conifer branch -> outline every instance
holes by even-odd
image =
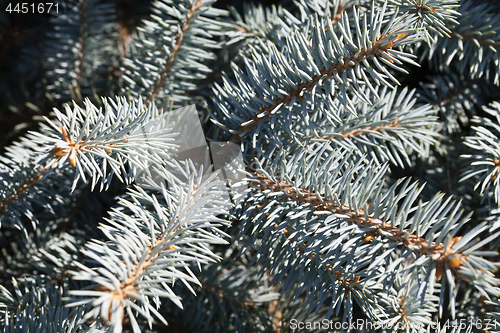
[[[124,58],[127,56],[127,45],[131,38],[130,34],[127,27],[124,22],[120,21],[120,25],[119,36],[120,44],[122,51],[121,53]]]
[[[162,87],[163,87],[165,79],[167,78],[170,72],[171,68],[173,64],[176,60],[177,54],[181,47],[183,47],[185,36],[189,29],[192,21],[196,13],[202,8],[203,0],[196,0],[188,11],[187,15],[184,20],[181,27],[179,32],[175,36],[174,46],[168,54],[168,58],[165,63],[164,68],[160,71],[158,79],[154,83],[152,89],[151,95],[148,96],[148,101],[155,98]]]
[[[443,96],[439,96],[439,98],[436,104],[442,107],[450,103],[455,97],[459,96],[459,94],[472,85],[472,83],[476,80],[469,79],[464,81],[461,85],[452,90],[450,90],[447,94]]]
[[[468,257],[459,253],[454,253],[452,245],[461,239],[461,237],[454,238],[448,245],[446,249],[443,244],[430,243],[426,239],[402,230],[398,227],[393,226],[372,216],[366,216],[364,209],[355,210],[344,205],[339,205],[334,203],[329,199],[325,197],[319,197],[315,194],[305,189],[300,189],[290,185],[280,180],[274,182],[259,173],[254,172],[254,176],[259,181],[249,185],[257,185],[261,191],[271,190],[271,192],[282,192],[282,196],[286,199],[293,200],[300,204],[308,204],[318,211],[329,211],[338,214],[347,216],[345,220],[353,224],[358,225],[361,229],[376,228],[364,239],[369,240],[376,236],[380,235],[398,243],[400,243],[421,255],[435,258],[439,268],[436,272],[436,277],[439,282],[443,274],[445,264],[447,264],[458,277],[462,277],[456,272],[463,264]],[[285,236],[286,234],[290,235],[289,231],[284,231]],[[304,248],[298,250],[303,253]],[[315,261],[316,256],[312,253]]]
[[[281,48],[283,45],[282,39],[291,28],[299,26],[301,22],[285,9],[280,6],[273,6],[271,9],[265,8],[261,5],[256,5],[253,3],[246,3],[244,7],[244,11],[243,16],[233,8],[229,8],[234,18],[234,25],[226,31],[229,39],[226,43],[226,47],[230,48],[242,40],[242,49],[240,53],[248,53],[251,48],[261,49],[261,43],[267,40]]]
[[[500,261],[500,102],[478,109],[499,95],[491,83],[500,84],[500,5],[494,0],[296,0],[273,6],[249,5],[240,13],[230,7],[239,1],[193,0],[158,0],[127,8],[128,14],[116,20],[114,0],[70,0],[64,15],[52,18],[46,34],[36,28],[19,35],[0,59],[0,123],[19,125],[8,129],[3,142],[10,142],[0,160],[0,331],[15,333],[55,331],[62,333],[159,332],[167,321],[183,322],[178,328],[195,332],[277,332],[292,328],[292,318],[302,323],[357,323],[360,318],[406,331],[429,331],[429,322],[466,319],[500,319]],[[49,105],[62,105],[71,98],[76,101],[49,115],[36,131],[23,136]],[[195,103],[203,106],[190,122],[171,108]],[[9,18],[6,12],[0,12],[0,45],[8,38]],[[127,29],[147,15],[131,36]],[[204,132],[193,133],[201,116]],[[416,59],[424,61],[420,71],[405,65],[418,66]],[[317,332],[317,325],[297,329]],[[418,96],[409,88],[421,85]],[[204,168],[211,162],[218,172]],[[394,89],[401,81],[407,88]],[[113,94],[119,98],[97,97]]]
[[[335,133],[338,135],[324,135],[320,137],[315,137],[310,140],[327,140],[333,138],[340,140],[358,136],[362,136],[366,135],[370,132],[387,133],[392,136],[396,136],[397,131],[393,130],[396,128],[399,128],[403,126],[406,128],[412,128],[412,126],[405,124],[406,126],[399,124],[399,119],[395,118],[392,122],[382,125],[378,125],[374,127],[369,126],[361,128],[356,128],[345,132],[341,132]],[[309,141],[308,144],[314,143],[314,141]]]
[[[73,184],[73,190],[81,177],[86,182],[86,173],[92,177],[92,189],[101,179],[101,189],[109,186],[111,178],[115,175],[123,182],[129,182],[135,178],[136,167],[142,170],[148,170],[148,163],[161,164],[168,158],[168,151],[174,149],[173,138],[175,134],[171,133],[171,129],[154,105],[144,106],[141,99],[136,103],[129,103],[123,98],[118,98],[116,102],[110,99],[104,100],[104,110],[99,109],[88,100],[85,101],[85,110],[74,103],[73,108],[66,104],[66,116],[55,109],[58,122],[53,122],[46,118],[49,126],[40,133],[33,133],[37,142],[42,145],[45,152],[39,159],[41,164],[46,163],[60,167],[67,161],[77,170]],[[131,171],[124,168],[125,163],[130,165]],[[144,151],[149,151],[148,157],[144,158]]]
[[[470,161],[470,166],[463,171],[461,181],[471,178],[476,180],[476,184],[474,190],[479,190],[481,194],[493,187],[493,194],[496,203],[500,206],[500,177],[498,177],[500,169],[500,103],[496,102],[482,109],[494,119],[475,117],[471,121],[477,125],[472,127],[476,135],[467,137],[466,136],[464,144],[476,152],[473,154],[465,154],[460,156]]]
[[[226,11],[210,7],[215,0],[184,0],[178,1],[158,0],[153,3],[153,15],[139,27],[140,35],[133,40],[138,52],[129,55],[123,60],[122,76],[126,84],[124,93],[129,93],[138,98],[145,96],[148,102],[155,100],[161,106],[183,105],[190,98],[188,92],[194,90],[198,81],[204,79],[211,70],[208,66],[208,61],[215,58],[213,50],[221,47],[215,38],[223,33],[224,23],[217,19],[221,16],[227,15]],[[176,28],[165,29],[166,22]]]
[[[468,75],[462,75],[454,73],[446,73],[428,77],[429,83],[421,83],[419,91],[419,99],[423,102],[429,103],[439,115],[440,121],[436,129],[440,133],[442,129],[449,133],[456,132],[469,125],[469,118],[477,114],[479,106],[485,103],[484,97],[493,94],[494,90],[483,80],[473,78]]]
[[[358,291],[364,298],[362,287],[360,283],[360,276],[356,276],[352,278],[349,278],[340,271],[334,269],[336,268],[332,265],[327,262],[324,266],[329,273],[334,276],[335,280],[340,282],[344,289],[344,298],[348,293],[351,289]],[[307,251],[307,241],[302,244],[298,244],[297,247],[298,251],[302,254],[309,252],[308,255],[312,262],[323,262],[324,260],[317,258],[316,253]],[[289,228],[284,228],[282,232],[286,238],[290,239],[290,243],[295,241],[294,237],[290,238],[292,234]],[[256,173],[258,179],[262,180],[262,176]],[[276,223],[274,227],[279,227]],[[259,186],[262,189],[263,188]]]
[[[53,20],[54,29],[48,33],[48,39],[45,44],[46,69],[45,76],[48,82],[47,89],[54,97],[66,102],[71,96],[77,103],[81,102],[82,96],[88,95],[108,93],[106,77],[116,63],[119,56],[119,50],[115,39],[118,35],[118,25],[108,22],[115,19],[114,4],[93,0],[73,0],[68,2],[68,12],[58,17]]]
[[[318,75],[313,75],[309,81],[298,84],[296,88],[286,92],[284,97],[277,98],[270,105],[259,108],[259,113],[254,116],[247,121],[248,125],[241,125],[237,130],[238,134],[232,134],[228,140],[240,143],[243,137],[243,133],[250,133],[250,131],[258,126],[260,122],[266,120],[278,110],[281,106],[286,105],[299,97],[304,91],[308,91],[315,87],[320,80],[330,79],[336,75],[342,75],[345,71],[349,71],[364,60],[374,56],[381,57],[391,62],[394,62],[389,58],[384,55],[393,47],[395,42],[405,36],[405,32],[394,37],[387,33],[386,35],[377,37],[371,49],[367,49],[360,52],[354,52],[342,62],[332,63],[329,68],[323,68]]]
[[[379,19],[385,16],[385,6],[368,14],[358,15],[358,11],[353,7],[354,21],[359,22],[351,33],[349,17],[344,14],[342,21],[338,27],[338,36],[329,22],[330,28],[326,34],[322,29],[314,29],[305,35],[300,31],[294,31],[285,38],[287,47],[280,50],[270,42],[264,51],[253,51],[251,60],[245,59],[245,71],[234,66],[233,70],[237,84],[231,82],[230,78],[224,78],[224,86],[215,85],[216,105],[220,112],[220,118],[225,117],[225,124],[212,120],[229,133],[229,139],[238,143],[251,132],[254,139],[252,145],[254,149],[267,139],[271,139],[273,144],[280,146],[275,126],[267,127],[264,120],[271,120],[286,123],[295,118],[305,119],[309,116],[303,110],[319,108],[334,111],[334,103],[339,102],[355,114],[355,98],[369,104],[368,92],[376,92],[374,85],[392,86],[387,80],[398,83],[394,76],[387,70],[386,66],[399,71],[406,72],[401,66],[403,62],[413,63],[412,56],[397,50],[407,44],[415,43],[421,36],[414,26],[416,19],[403,15],[397,18],[397,12],[383,25]],[[314,18],[311,23],[322,26],[325,22]],[[316,126],[308,119],[310,128]],[[268,73],[262,77],[257,73]],[[279,112],[286,108],[288,112]]]
[[[444,66],[448,66],[454,59],[460,59],[460,61],[455,62],[460,74],[469,75],[474,79],[483,77],[487,80],[493,79],[495,85],[500,85],[500,67],[498,64],[499,44],[500,40],[498,37],[500,29],[498,22],[499,14],[494,14],[488,11],[489,3],[478,4],[473,1],[464,0],[459,8],[462,15],[455,24],[450,25],[451,38],[439,38],[436,44],[429,48],[424,50],[424,55],[433,60],[432,64],[435,65],[443,71],[446,71]]]
[[[456,19],[459,17],[460,13],[454,9],[459,7],[458,0],[390,0],[391,4],[396,5],[398,9],[403,12],[407,12],[411,15],[416,16],[419,20],[419,26],[425,30],[425,38],[429,46],[435,42],[435,40],[431,34],[431,32],[437,33],[440,36],[444,36],[448,37],[452,33],[448,27],[451,24],[459,24]]]
[[[368,131],[373,131],[382,133],[386,132],[394,136],[394,132],[393,128],[398,128],[402,125],[398,125],[399,119],[397,118],[390,123],[385,125],[379,125],[372,128],[369,126],[364,128],[358,129],[360,128],[350,130],[349,132],[339,133],[342,137],[342,139],[345,139],[354,136],[358,136],[363,135]],[[326,139],[330,137],[329,136],[324,136],[320,138],[322,139]],[[411,128],[411,124],[409,127]]]
[[[303,212],[310,206],[311,215],[329,213],[325,223],[331,223],[330,227],[317,234],[305,230],[314,230],[317,222],[310,221],[312,225],[303,230],[302,222],[297,221],[296,232],[304,235],[300,242],[315,244],[315,252],[324,247],[331,253],[336,248],[330,248],[331,244],[338,244],[353,229],[347,227],[345,223],[355,226],[357,231],[352,233],[350,244],[353,252],[359,251],[359,257],[370,261],[368,270],[377,268],[381,260],[370,248],[379,242],[371,245],[370,241],[377,236],[403,246],[403,259],[412,253],[421,256],[415,261],[427,267],[427,279],[435,280],[428,282],[431,286],[443,277],[453,286],[453,275],[471,283],[485,294],[493,295],[499,292],[494,287],[499,284],[492,273],[496,264],[485,260],[479,256],[491,256],[495,252],[486,252],[478,251],[479,247],[491,242],[498,234],[492,235],[481,241],[472,239],[487,229],[487,224],[482,223],[461,237],[455,236],[461,225],[467,222],[468,217],[460,219],[459,205],[454,205],[451,201],[451,197],[443,201],[444,194],[438,195],[428,202],[415,204],[415,200],[422,189],[417,189],[415,183],[409,186],[410,182],[398,181],[380,197],[382,168],[372,174],[365,168],[361,168],[364,162],[360,161],[356,166],[347,166],[342,161],[350,157],[340,150],[325,154],[325,149],[308,150],[306,146],[280,162],[283,157],[266,161],[272,169],[265,173],[287,178],[288,183],[281,180],[273,180],[259,172],[254,174],[261,190],[270,190],[267,195],[285,199],[285,203],[292,201],[298,205],[289,207],[300,207]],[[431,230],[440,230],[440,227],[451,232],[435,236]],[[262,228],[262,232],[269,233],[269,221]],[[293,221],[280,222],[280,230]],[[481,270],[484,280],[480,281],[475,277]],[[330,257],[339,266],[342,261],[338,258]],[[271,215],[276,219],[277,213],[285,208],[280,208]],[[350,181],[354,181],[353,186],[346,185]],[[336,233],[330,228],[340,228]],[[260,169],[265,170],[266,163]],[[362,170],[362,174],[355,174]]]
[[[192,331],[201,331],[207,323],[218,328],[229,327],[234,327],[235,331],[260,331],[271,332],[272,322],[266,305],[277,300],[279,295],[269,285],[269,275],[260,276],[257,267],[248,267],[236,258],[232,258],[204,266],[199,273],[201,286],[195,289],[196,295],[190,292],[184,288],[186,296],[183,300],[184,311],[179,309],[174,314],[175,318],[182,319],[186,326],[190,327]],[[194,321],[193,318],[200,318]]]
[[[479,35],[467,34],[467,32],[456,30],[458,29],[456,29],[451,30],[451,31],[455,37],[459,37],[461,39],[472,42],[477,43],[486,48],[494,49],[498,51],[500,51],[500,44],[497,43],[493,40],[478,36]]]
[[[55,283],[44,283],[40,277],[33,279],[25,279],[18,281],[13,278],[13,284],[15,293],[11,294],[6,288],[0,285],[0,313],[2,313],[3,325],[6,332],[29,332],[33,331],[48,332],[53,330],[63,333],[73,333],[77,331],[84,333],[95,333],[98,329],[95,324],[86,325],[82,320],[84,313],[82,308],[73,308],[71,310],[64,306],[63,299],[66,295],[66,286]]]
[[[139,293],[135,289],[135,284],[139,282],[140,277],[143,275],[150,265],[154,264],[155,259],[164,251],[176,250],[177,248],[173,245],[165,246],[165,241],[169,235],[157,237],[155,244],[151,244],[146,247],[146,259],[138,263],[134,264],[127,279],[122,282],[118,290],[100,285],[93,287],[93,290],[109,293],[112,295],[111,300],[115,300],[122,301],[127,299],[138,300],[134,295]],[[103,319],[109,321],[107,317]],[[177,229],[172,232],[175,233]],[[121,318],[124,318],[123,314]]]
[[[494,182],[498,176],[498,174],[500,170],[500,159],[494,159],[493,162],[494,163],[496,167],[495,167],[491,177]]]
[[[431,320],[433,315],[436,311],[437,305],[439,298],[431,294],[427,295],[424,302],[418,296],[420,286],[418,282],[419,273],[409,274],[404,273],[395,277],[395,282],[393,287],[387,292],[385,291],[377,294],[377,298],[384,306],[388,308],[387,312],[379,314],[383,319],[382,323],[392,324],[396,327],[403,330],[408,330],[412,327],[428,320]]]
[[[51,168],[43,167],[34,175],[14,189],[12,193],[5,198],[0,202],[0,214],[5,215],[7,207],[12,201],[17,200],[23,195],[23,193],[30,189],[36,182],[40,181],[49,170]]]
[[[437,117],[429,105],[418,105],[413,91],[409,91],[405,88],[401,90],[395,89],[391,91],[385,88],[374,90],[378,95],[371,98],[369,105],[360,100],[356,105],[354,114],[339,102],[334,106],[334,112],[329,110],[329,114],[335,115],[333,121],[318,111],[313,112],[310,117],[314,117],[316,128],[312,129],[305,124],[297,122],[293,129],[288,131],[284,128],[292,137],[289,141],[299,144],[321,144],[333,146],[339,146],[355,150],[360,156],[367,155],[373,160],[382,163],[388,160],[395,165],[404,166],[411,165],[410,154],[415,153],[422,157],[428,156],[431,145],[435,143],[440,134],[434,130]],[[280,124],[274,126],[281,129]]]
[[[255,202],[269,202],[263,210],[252,218],[248,216],[243,224],[240,236],[245,235],[248,228],[252,231],[252,235],[245,244],[257,242],[264,244],[273,244],[270,251],[259,246],[255,259],[256,263],[263,266],[260,272],[269,271],[273,276],[273,284],[285,285],[285,294],[292,288],[296,289],[294,293],[298,295],[301,291],[308,292],[308,302],[302,306],[312,309],[320,306],[324,300],[324,296],[332,294],[332,302],[327,302],[328,312],[325,317],[330,319],[330,315],[334,310],[338,314],[343,307],[345,317],[352,311],[352,302],[357,302],[371,319],[376,319],[374,308],[379,307],[373,297],[374,290],[382,287],[362,268],[367,262],[362,258],[355,257],[356,264],[347,269],[343,262],[349,257],[348,252],[333,254],[339,251],[340,247],[330,248],[327,243],[339,241],[320,232],[315,233],[317,226],[313,225],[309,227],[303,226],[302,222],[310,221],[314,223],[321,214],[315,215],[314,211],[319,212],[314,206],[310,211],[307,202],[297,205],[278,201],[278,198],[283,198],[281,191],[270,193],[260,192]],[[362,171],[355,166],[343,167],[341,160],[346,159],[346,155],[337,151],[338,155],[330,157],[328,166],[320,165],[316,169],[314,160],[306,164],[321,172],[315,176],[319,179],[323,179],[323,171],[326,175],[331,172],[335,174],[342,173],[342,180],[337,183],[334,176],[330,174],[329,179],[335,184],[341,184],[347,181],[356,170],[360,171],[360,179],[367,175],[367,169]],[[302,283],[310,278],[310,273],[305,272],[314,272],[314,283],[309,285]],[[296,226],[291,226],[294,215],[301,216]],[[251,204],[252,210],[247,210],[250,214],[254,213],[255,204]],[[287,258],[287,260],[273,261],[276,257]],[[367,177],[368,184],[376,178]],[[322,152],[316,152],[314,156],[323,156]],[[294,190],[299,191],[299,184],[295,185]],[[321,187],[321,180],[316,184]],[[292,220],[288,222],[288,215]],[[285,212],[287,217],[283,220]],[[336,189],[331,189],[334,194]],[[327,228],[334,233],[333,229]],[[330,211],[320,211],[325,213]]]
[[[307,152],[298,152],[286,163],[274,161],[270,165],[282,165],[278,168],[265,173],[281,175],[289,181],[273,180],[259,172],[253,174],[256,181],[251,185],[257,185],[268,200],[276,206],[268,205],[266,209],[269,221],[262,221],[264,214],[260,212],[249,225],[260,224],[253,234],[264,235],[264,242],[278,242],[276,250],[269,254],[271,258],[286,256],[290,258],[275,279],[288,285],[290,279],[296,282],[297,276],[293,268],[311,263],[311,256],[296,257],[291,237],[282,242],[268,229],[276,229],[282,232],[291,224],[295,224],[294,231],[289,234],[296,244],[304,246],[305,251],[313,252],[318,267],[330,264],[335,268],[350,264],[353,260],[358,264],[352,267],[371,279],[360,280],[363,284],[370,283],[375,275],[390,287],[395,279],[391,277],[398,273],[393,268],[377,273],[385,258],[396,245],[404,245],[396,262],[418,255],[405,271],[416,272],[423,268],[426,274],[417,297],[425,298],[426,290],[432,294],[435,282],[442,281],[450,286],[450,296],[453,302],[456,296],[453,290],[454,276],[471,283],[484,295],[497,295],[499,282],[492,273],[497,265],[479,256],[492,256],[494,252],[477,250],[490,242],[499,235],[492,235],[481,241],[471,241],[487,229],[487,224],[482,223],[463,236],[454,236],[469,217],[460,220],[459,206],[452,203],[450,198],[443,201],[443,195],[437,195],[431,201],[415,205],[414,202],[421,190],[406,182],[397,182],[380,198],[381,184],[377,185],[384,168],[371,175],[366,169],[360,168],[361,162],[356,166],[342,167],[342,160],[349,158],[338,151],[331,156],[323,155],[324,150]],[[301,169],[296,169],[296,160],[302,162],[302,168],[318,171],[312,174],[303,174]],[[282,267],[272,261],[260,259],[256,262],[266,266]],[[288,217],[277,226],[272,224],[286,211]],[[346,184],[357,171],[363,170],[362,174],[356,175],[353,185]],[[431,230],[447,230],[451,232],[435,236]],[[370,305],[362,299],[358,299],[364,309],[370,309]],[[388,242],[388,250],[382,250],[381,245]],[[323,222],[318,221],[318,216],[328,216]],[[270,197],[286,199],[277,206],[278,200]],[[243,225],[241,233],[245,233],[249,226]],[[322,273],[318,271],[318,280],[322,281]],[[370,316],[376,317],[376,313],[372,311]],[[441,294],[440,303],[445,302]],[[298,218],[306,213],[308,217]],[[283,276],[289,270],[288,277]],[[310,249],[308,244],[315,244]],[[479,275],[485,279],[478,280]],[[320,258],[319,253],[326,255]],[[379,237],[379,241],[371,242]]]
[[[19,141],[7,148],[7,153],[5,157],[0,157],[0,179],[5,183],[0,189],[0,221],[3,223],[7,222],[13,225],[27,236],[27,231],[21,219],[22,216],[27,217],[34,229],[39,221],[34,213],[32,203],[42,206],[45,211],[51,214],[55,214],[55,206],[63,203],[64,191],[58,190],[58,187],[67,185],[69,175],[51,169],[60,160],[56,159],[44,166],[36,163],[43,150],[43,145],[36,144],[36,136],[28,134]]]
[[[83,252],[88,258],[96,261],[97,267],[88,267],[80,263],[75,263],[80,270],[72,273],[77,280],[85,280],[93,282],[92,290],[72,290],[71,294],[85,299],[75,299],[71,306],[90,304],[98,307],[86,314],[85,319],[98,318],[118,330],[126,315],[137,330],[137,320],[131,309],[137,310],[151,323],[154,316],[166,324],[165,318],[150,304],[150,298],[159,296],[170,298],[177,306],[182,307],[180,300],[168,285],[179,279],[189,288],[188,282],[199,284],[198,280],[191,271],[188,263],[200,264],[215,261],[218,257],[209,249],[208,244],[222,244],[226,243],[221,237],[226,235],[216,228],[226,222],[215,215],[226,213],[226,204],[221,194],[222,183],[216,180],[216,174],[203,175],[203,170],[189,168],[184,171],[189,184],[183,184],[174,179],[163,166],[156,169],[162,178],[169,182],[170,190],[166,190],[162,183],[158,188],[160,195],[156,196],[147,193],[139,187],[129,191],[129,199],[122,199],[118,202],[123,209],[113,209],[107,224],[101,227],[108,239],[108,243],[98,242],[91,242]]]

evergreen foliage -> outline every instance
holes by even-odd
[[[0,328],[5,332],[332,332],[500,332],[500,93],[499,25],[500,7],[494,0],[286,0],[263,4],[208,0],[156,0],[148,2],[113,0],[74,0],[68,2],[65,13],[44,23],[40,14],[25,14],[41,24],[32,30],[11,33],[18,23],[2,8],[0,19],[0,155]]]

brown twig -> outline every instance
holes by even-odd
[[[416,7],[415,11],[415,15],[419,16],[419,13],[424,12],[433,12],[437,11],[437,9],[431,6],[426,5],[422,4],[417,4]]]
[[[343,13],[346,11],[347,7],[342,8],[342,4],[340,1],[337,7],[337,11],[335,16],[331,18],[332,25],[333,25],[339,21],[342,17]],[[326,31],[327,27],[327,25],[325,28]]]
[[[120,28],[118,36],[118,39],[121,45],[122,51],[122,56],[124,59],[127,55],[126,45],[127,45],[129,39],[131,38],[130,35],[128,28],[124,22],[120,21],[119,24],[120,24]]]
[[[493,181],[496,180],[498,174],[500,170],[500,158],[496,159],[494,159],[495,168],[492,174],[491,178]]]
[[[58,159],[54,160],[49,166],[46,166],[39,170],[36,174],[31,177],[25,182],[15,189],[12,194],[5,199],[0,202],[0,214],[6,214],[6,207],[13,201],[19,199],[19,197],[35,184],[42,179],[45,175],[50,169],[52,165],[56,164],[60,160]]]
[[[95,148],[90,146],[86,142],[82,141],[75,143],[70,134],[64,127],[61,127],[63,138],[65,142],[69,144],[70,148],[65,148],[53,147],[53,155],[58,157],[62,157],[69,154],[68,160],[73,167],[76,167],[77,159],[77,154],[76,156],[77,151],[84,149],[91,149]],[[109,147],[114,144],[104,144],[101,146]]]
[[[365,131],[374,131],[382,133],[386,132],[394,136],[394,130],[391,129],[401,127],[399,123],[399,119],[396,118],[395,120],[388,124],[381,125],[373,127],[368,126],[364,128],[357,128],[344,133],[338,133],[343,136],[339,137],[335,136],[336,139],[346,139],[350,137],[357,136],[366,135]],[[328,139],[334,136],[325,135],[319,138],[314,139]]]
[[[30,188],[37,182],[41,180],[49,169],[48,167],[45,167],[40,170],[33,176],[29,178],[29,179],[14,190],[14,192],[0,203],[0,214],[6,214],[6,208],[13,200],[17,200],[20,196]]]
[[[469,35],[459,31],[456,29],[451,29],[452,33],[456,35],[458,37],[468,41],[476,41],[480,44],[485,47],[491,47],[497,50],[498,51],[500,51],[500,44],[493,42],[488,41],[486,38],[481,37],[474,35]]]
[[[192,20],[195,14],[202,5],[203,4],[202,0],[197,0],[193,5],[192,9],[189,10],[186,20],[180,31],[176,36],[175,41],[175,46],[170,51],[170,56],[167,60],[165,64],[164,69],[160,72],[160,76],[155,82],[151,93],[146,100],[150,101],[155,98],[164,84],[164,80],[169,76],[170,70],[176,59],[176,56],[183,44],[184,43],[185,35],[190,26]]]
[[[77,76],[75,90],[81,93],[81,86],[83,77],[84,63],[85,41],[86,40],[85,31],[87,28],[87,22],[88,0],[83,0],[81,4],[80,15],[80,21],[79,42],[78,40],[79,48],[79,52],[77,60],[77,66],[75,69]],[[79,103],[78,99],[76,102]]]
[[[119,290],[111,290],[106,287],[101,285],[93,287],[93,290],[97,291],[101,291],[108,292],[113,294],[111,302],[115,300],[120,301],[126,299],[133,299],[131,300],[138,299],[132,295],[126,293],[139,294],[139,292],[135,289],[135,285],[138,280],[150,264],[161,254],[163,250],[172,250],[177,248],[172,245],[166,247],[160,251],[158,251],[155,255],[151,255],[151,253],[166,237],[164,237],[159,237],[154,245],[149,245],[147,250],[149,254],[149,258],[143,261],[141,265],[135,264],[132,270],[130,276],[126,280],[122,282]],[[121,317],[124,319],[124,310],[123,305],[120,304]],[[102,318],[109,321],[112,313],[110,304],[109,318]]]

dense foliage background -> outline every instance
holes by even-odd
[[[29,14],[6,16],[4,1],[0,18],[0,213],[0,324],[7,333],[51,328],[55,332],[122,332],[165,332],[278,332],[290,330],[290,319],[340,321],[383,317],[392,322],[424,323],[466,319],[467,323],[500,318],[498,258],[500,215],[500,81],[500,6],[496,1],[412,0],[375,1],[357,0],[254,1],[222,0],[214,2],[213,21],[195,16],[196,8],[164,11],[182,18],[182,26],[165,19],[162,26],[147,22],[163,8],[189,2],[138,0],[74,0],[79,9],[67,15],[67,20],[49,20],[50,15]],[[220,262],[192,268],[196,277],[179,275],[189,283],[152,288],[146,281],[172,278],[154,274],[154,269],[140,276],[145,286],[142,312],[133,302],[140,299],[119,294],[128,305],[114,308],[93,293],[112,292],[110,274],[101,267],[125,271],[117,257],[119,246],[107,248],[116,238],[140,248],[131,234],[141,228],[138,239],[145,240],[146,228],[167,228],[162,213],[168,215],[184,197],[181,187],[153,193],[132,188],[125,176],[132,166],[122,159],[124,182],[106,180],[109,167],[96,157],[75,158],[78,148],[113,153],[112,141],[138,124],[146,126],[162,112],[195,103],[207,142],[232,141],[240,146],[253,189],[247,198],[226,212],[216,199],[202,207],[203,218],[219,221],[223,227],[210,229],[199,248],[195,263],[219,256]],[[76,121],[81,139],[100,126],[113,132],[93,147],[72,143]],[[112,122],[87,104],[130,111],[132,121],[117,111],[116,122],[124,122],[120,132],[111,131]],[[185,243],[169,243],[155,253],[155,246],[169,237],[165,236],[156,243],[149,239],[149,265],[161,251],[174,252]],[[85,300],[98,310],[64,308],[66,301],[85,302],[68,296],[68,287]],[[125,99],[157,103],[142,120],[142,105],[124,103]],[[163,59],[166,70],[156,68],[153,59],[163,52],[183,55]],[[54,158],[66,158],[50,176],[44,163]],[[376,31],[387,35],[367,36],[362,19]],[[168,231],[182,242],[181,227]],[[173,49],[162,51],[162,42],[169,43],[175,40]],[[187,193],[206,190],[192,184]],[[117,97],[118,107],[102,97]],[[50,128],[44,123],[57,118],[59,122]],[[486,331],[484,327],[468,326],[475,332]],[[19,321],[29,317],[35,327]],[[167,329],[160,319],[161,315],[170,323]]]

